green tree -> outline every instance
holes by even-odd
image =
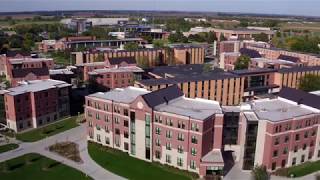
[[[309,92],[312,91],[320,90],[320,76],[315,75],[311,74],[307,74],[309,75],[305,75],[300,81],[299,89],[301,89],[301,90]]]
[[[235,69],[238,70],[244,69],[248,69],[250,61],[250,57],[245,55],[241,55],[240,58],[239,56],[235,64]]]
[[[209,32],[207,33],[206,42],[210,44],[217,40],[216,34],[213,32]]]
[[[265,166],[255,166],[251,173],[252,173],[253,179],[256,180],[268,180],[270,178]]]
[[[256,41],[269,42],[269,38],[267,34],[263,33],[259,33],[261,34],[257,34],[253,35],[254,40]]]
[[[137,43],[133,42],[128,42],[130,43],[126,43],[124,46],[124,49],[130,51],[134,51],[139,49],[139,45]]]
[[[169,42],[172,43],[188,43],[188,38],[186,37],[179,31],[180,32],[172,33],[170,34],[168,38]]]
[[[164,48],[166,46],[166,42],[163,40],[159,40],[161,39],[157,40],[153,40],[153,44],[154,48]]]

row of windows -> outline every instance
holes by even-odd
[[[313,130],[309,136],[309,133],[307,130],[304,134],[304,138],[306,139],[310,136],[313,137],[316,135],[316,130]],[[274,143],[274,145],[279,145],[281,142],[280,137],[276,137]],[[283,143],[288,143],[290,139],[289,135],[286,135],[284,138]],[[295,139],[297,141],[301,140],[300,139],[300,134],[296,134]]]
[[[177,166],[182,167],[184,163],[183,158],[177,157]],[[165,159],[166,163],[167,163],[171,164],[172,162],[172,160],[171,155],[167,154],[166,155],[166,161]],[[192,169],[196,169],[196,162],[193,160],[191,160],[190,163],[190,168]],[[155,155],[156,159],[161,159],[161,152],[159,151],[155,151]]]
[[[94,102],[94,105],[89,99],[87,102],[87,106],[94,107],[96,109],[102,110],[102,106],[101,108],[100,103]],[[121,110],[120,106],[118,106],[114,105],[113,108],[113,112],[120,114],[121,114]],[[105,111],[109,111],[111,110],[109,105],[108,104],[104,104],[103,106],[103,110]],[[126,110],[124,107],[123,111],[123,115],[125,116],[129,116],[129,112],[127,108]]]
[[[172,119],[168,118],[167,117],[165,121],[162,120],[162,116],[156,115],[155,116],[155,122],[159,123],[163,123],[168,126],[174,127],[174,123],[173,123]],[[199,130],[199,124],[195,123],[191,123],[191,130],[194,131],[198,132]],[[184,122],[180,121],[179,120],[176,127],[180,129],[186,129],[186,126]]]
[[[295,127],[293,128],[297,129],[300,129],[304,127],[308,127],[313,125],[318,124],[318,120],[316,119],[309,119],[305,121],[304,125],[303,127],[303,122],[301,121],[296,123]],[[274,127],[274,133],[277,133],[287,131],[292,129],[291,125],[292,124],[288,123],[284,125],[278,125]]]

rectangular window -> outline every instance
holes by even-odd
[[[167,142],[166,144],[166,148],[167,150],[171,150],[172,148],[172,146],[170,142]]]
[[[158,127],[156,127],[156,134],[159,135],[161,134],[161,129]]]
[[[197,144],[198,142],[196,136],[193,135],[191,138],[191,142],[194,144]]]
[[[296,165],[296,158],[293,158],[292,161],[292,166]]]
[[[167,154],[166,157],[166,163],[171,163],[171,156]]]
[[[196,169],[196,162],[193,160],[191,160],[190,163],[190,168],[192,169]]]
[[[155,155],[156,159],[161,159],[161,152],[159,151],[155,151]]]
[[[182,133],[178,133],[178,140],[180,141],[184,141],[184,135]]]
[[[178,153],[183,153],[183,148],[180,144],[178,147]]]
[[[166,137],[168,138],[172,138],[172,131],[166,131]]]
[[[191,154],[194,156],[196,156],[197,152],[195,148],[191,148]]]
[[[177,165],[181,167],[183,166],[183,159],[179,157],[177,159]]]

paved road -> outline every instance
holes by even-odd
[[[88,153],[87,146],[87,142],[85,132],[86,134],[85,125],[80,126],[72,129],[56,135],[47,138],[33,143],[19,143],[19,148],[11,151],[0,154],[0,162],[1,162],[30,153],[38,153],[45,156],[60,162],[74,168],[79,170],[91,177],[97,180],[123,180],[123,178],[112,173],[106,170],[94,162],[90,157]],[[62,141],[71,141],[77,143],[79,146],[80,151],[80,155],[83,161],[84,162],[80,164],[65,158],[49,151],[45,148],[57,142],[61,142]]]

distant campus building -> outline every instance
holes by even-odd
[[[5,90],[4,98],[6,114],[7,123],[8,127],[16,132],[24,131],[28,129],[37,128],[47,124],[58,120],[69,115],[70,115],[69,94],[69,88],[71,85],[62,81],[52,80],[42,80],[26,81],[20,85],[16,87]]]

